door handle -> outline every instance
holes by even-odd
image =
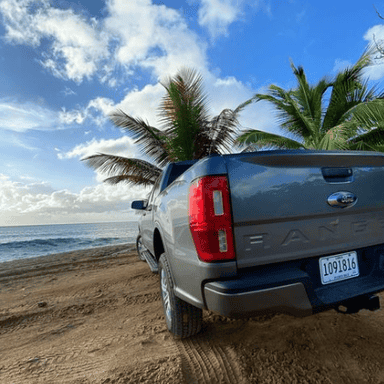
[[[322,173],[324,178],[326,182],[333,183],[353,182],[353,173],[351,168],[333,167],[331,168],[322,168]]]

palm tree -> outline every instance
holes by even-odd
[[[263,100],[269,101],[275,106],[281,129],[290,137],[286,137],[254,129],[248,129],[237,137],[236,143],[242,146],[249,145],[244,151],[253,150],[263,147],[269,147],[283,149],[319,149],[328,150],[353,149],[376,150],[384,149],[384,106],[383,93],[377,94],[375,87],[369,89],[367,82],[362,79],[365,68],[371,65],[373,49],[368,49],[353,67],[342,70],[332,81],[325,76],[315,86],[309,85],[303,67],[296,68],[291,61],[291,66],[297,81],[297,87],[287,91],[275,85],[270,85],[268,94],[257,94],[248,101],[255,102]]]
[[[135,118],[125,113],[121,110],[117,110],[109,116],[115,125],[132,134],[136,140],[135,143],[141,146],[144,153],[152,158],[155,165],[143,160],[107,154],[99,153],[83,159],[91,167],[109,175],[105,182],[112,184],[123,182],[135,185],[152,185],[161,173],[163,167],[170,162],[199,159],[212,154],[218,154],[231,151],[238,123],[237,117],[244,107],[252,101],[248,101],[238,106],[235,110],[225,109],[216,117],[209,118],[207,108],[207,100],[202,88],[202,76],[192,69],[183,69],[173,78],[169,78],[164,85],[166,92],[160,107],[159,114],[162,129],[155,128],[139,118]]]

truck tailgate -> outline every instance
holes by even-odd
[[[374,152],[296,151],[268,151],[270,152],[248,153],[226,157],[226,161],[231,199],[235,246],[238,268],[242,268],[315,256],[334,254],[367,246],[384,243],[384,154]],[[339,197],[338,192],[347,192],[347,207],[333,206],[329,203],[332,195]]]

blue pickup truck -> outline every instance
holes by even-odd
[[[202,321],[202,310],[207,309],[227,317],[248,317],[269,313],[285,313],[297,316],[305,316],[332,308],[347,313],[354,313],[362,309],[375,310],[380,308],[379,298],[374,294],[384,290],[384,154],[375,152],[339,151],[299,151],[270,151],[210,156],[198,161],[188,161],[168,164],[154,185],[148,199],[133,201],[132,208],[142,211],[137,242],[138,256],[147,261],[152,271],[160,274],[160,287],[167,328],[177,337],[188,337],[200,332]]]

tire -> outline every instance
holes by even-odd
[[[160,289],[165,318],[168,330],[177,338],[186,338],[195,335],[201,330],[202,322],[202,309],[193,306],[175,296],[173,289],[174,288],[172,277],[167,258],[165,253],[161,255],[159,262]]]
[[[144,258],[142,251],[143,253],[144,247],[142,243],[142,237],[139,235],[137,238],[136,243],[136,247],[139,260],[144,261],[146,261],[145,256]]]

